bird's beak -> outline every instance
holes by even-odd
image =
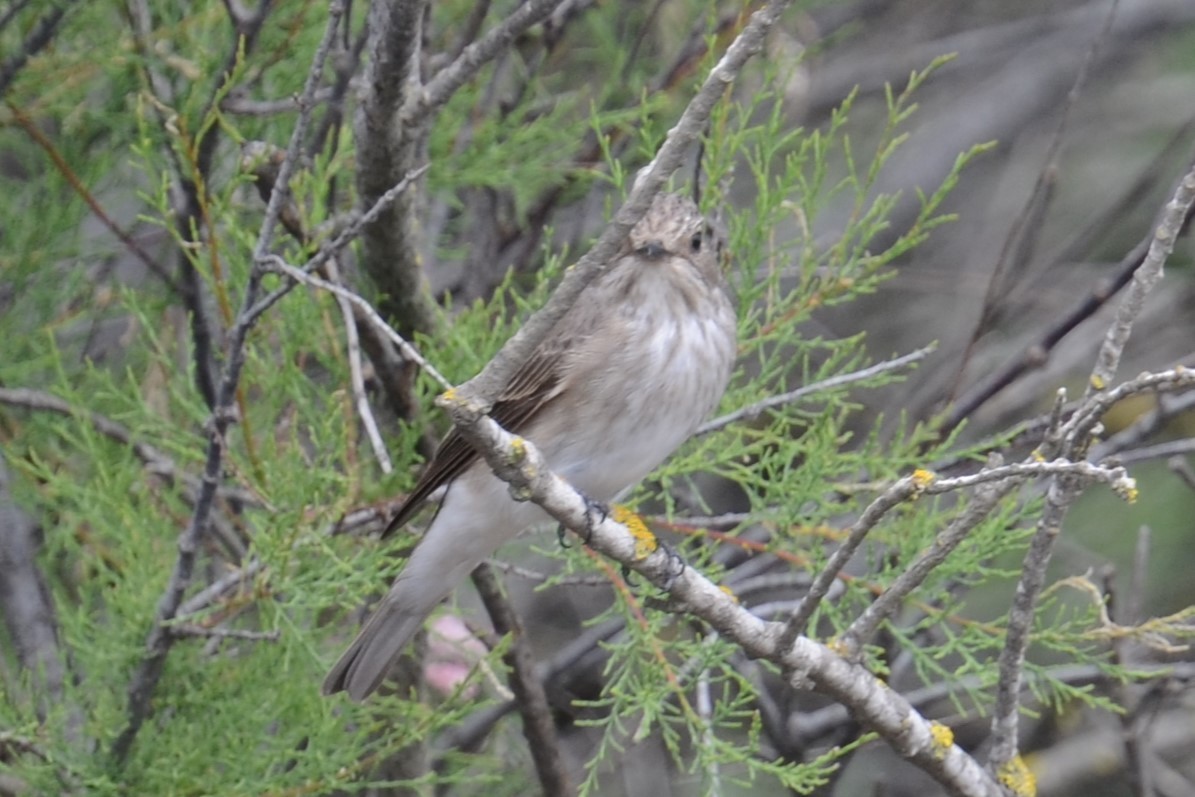
[[[637,254],[649,259],[653,260],[662,258],[666,254],[666,250],[661,241],[652,240],[647,242],[636,250]]]

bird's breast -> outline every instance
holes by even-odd
[[[609,334],[595,336],[595,340],[617,341],[613,346],[594,346],[582,355],[566,395],[556,400],[560,405],[575,397],[577,411],[545,413],[544,422],[527,434],[543,450],[551,468],[592,498],[606,500],[647,475],[691,435],[693,430],[716,407],[728,380],[735,355],[734,315],[728,300],[719,293],[694,306],[680,302],[647,304],[612,318]]]

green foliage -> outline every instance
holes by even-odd
[[[27,689],[0,702],[0,727],[49,753],[2,764],[40,794],[77,786],[89,794],[303,794],[355,788],[374,763],[409,745],[430,741],[497,699],[478,667],[463,686],[434,704],[392,696],[361,707],[319,697],[315,685],[352,630],[342,610],[364,603],[402,566],[393,549],[327,531],[353,509],[402,493],[417,472],[420,428],[390,425],[386,435],[396,474],[387,478],[373,465],[353,408],[340,315],[333,297],[298,290],[266,313],[250,337],[236,427],[227,440],[224,473],[243,495],[222,504],[230,528],[210,531],[202,565],[212,579],[227,572],[225,556],[251,554],[262,566],[235,594],[185,619],[188,625],[271,635],[183,640],[172,651],[148,721],[122,768],[107,753],[126,721],[127,689],[190,516],[195,484],[149,472],[130,447],[98,432],[84,412],[106,415],[171,459],[178,475],[203,471],[207,414],[189,365],[188,324],[158,282],[138,280],[97,297],[92,284],[119,249],[89,230],[85,207],[31,139],[10,125],[0,142],[31,174],[0,195],[0,218],[26,220],[6,227],[0,269],[20,301],[0,317],[0,384],[42,388],[81,410],[75,416],[3,411],[0,434],[20,502],[47,527],[41,561],[57,603],[62,636],[83,680],[67,685],[62,707],[43,717]],[[254,191],[235,169],[235,142],[287,139],[294,115],[229,115],[217,102],[251,73],[265,98],[294,95],[323,25],[322,3],[287,4],[226,78],[228,25],[222,6],[157,3],[145,42],[123,28],[106,40],[91,31],[111,29],[109,4],[81,4],[50,53],[29,68],[9,96],[12,104],[58,124],[57,154],[103,203],[123,201],[118,225],[147,220],[162,233],[153,256],[180,250],[200,274],[216,326],[227,329],[240,302],[262,209]],[[732,194],[754,199],[727,219],[740,319],[740,366],[720,408],[724,412],[867,365],[862,339],[811,336],[807,323],[819,309],[880,290],[899,260],[951,217],[941,210],[944,196],[978,148],[961,156],[940,190],[926,196],[908,229],[888,229],[896,197],[875,192],[877,177],[904,140],[921,72],[889,97],[886,125],[864,151],[852,135],[850,96],[823,130],[791,128],[784,104],[770,87],[719,105],[705,145],[706,208],[726,207]],[[622,19],[598,6],[572,34],[568,66],[536,78],[499,113],[477,114],[505,85],[490,66],[452,99],[430,136],[429,190],[443,197],[464,186],[511,191],[520,217],[539,194],[560,183],[582,192],[597,177],[620,185],[655,150],[687,94],[638,92],[646,59],[627,59],[624,34],[642,21]],[[741,488],[752,509],[740,529],[760,524],[774,531],[766,550],[812,573],[826,561],[823,537],[835,538],[884,485],[959,448],[922,427],[896,423],[891,434],[853,432],[858,393],[905,377],[888,373],[787,405],[689,442],[630,501],[659,501],[668,517],[695,510],[675,499],[698,474],[721,476]],[[645,588],[619,588],[605,616],[624,616],[627,632],[611,642],[605,692],[587,704],[600,738],[582,793],[597,794],[615,753],[655,735],[682,771],[708,789],[715,781],[808,793],[826,781],[850,745],[803,764],[760,757],[756,688],[732,663],[736,648],[646,604]],[[890,632],[926,684],[972,672],[971,705],[985,706],[1002,628],[967,617],[951,597],[958,588],[997,573],[1002,554],[1020,550],[1034,505],[1009,500],[923,587]],[[487,301],[445,310],[439,335],[415,343],[453,381],[470,377],[548,294],[566,260],[548,249],[532,277],[510,275]],[[839,630],[962,510],[955,500],[925,499],[889,516],[872,534],[867,575],[844,581],[841,599],[821,604],[813,628],[826,638]],[[351,207],[352,137],[343,133],[327,146],[292,186],[305,226],[314,230]],[[450,755],[433,778],[468,793],[526,793],[530,779],[509,776],[509,758],[526,767],[516,728],[506,724],[479,753]],[[1091,611],[1042,621],[1042,648],[1112,672]],[[214,130],[225,140],[202,194],[204,228],[178,229],[173,171],[201,180],[198,139]],[[682,547],[691,564],[717,576],[719,551],[739,539],[690,526]],[[833,245],[817,243],[809,231],[834,203],[846,203],[849,219]],[[1035,687],[1049,701],[1097,699],[1036,669]],[[592,137],[605,162],[600,168],[575,162],[567,145]],[[92,362],[90,340],[101,332],[124,341],[110,361]],[[560,579],[601,567],[576,549],[564,555]],[[575,76],[598,70],[625,77],[578,91]],[[463,20],[472,3],[435,3],[436,19]],[[304,247],[282,240],[280,254],[301,263]],[[416,388],[427,407],[436,387],[422,376]],[[764,87],[784,81],[776,66],[766,67]],[[149,84],[156,79],[170,86],[170,105]],[[709,692],[711,709],[699,711],[696,690]]]

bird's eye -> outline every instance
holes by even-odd
[[[701,233],[697,233],[691,238],[690,245],[692,252],[697,253],[701,251],[703,241],[703,237]]]

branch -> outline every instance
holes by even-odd
[[[55,702],[62,700],[66,675],[61,654],[54,606],[50,589],[38,565],[39,534],[35,522],[16,503],[11,493],[8,468],[4,455],[0,451],[0,604],[20,664],[31,673],[38,704],[38,714],[43,721],[51,705],[45,699]]]
[[[304,284],[327,291],[352,304],[361,311],[364,317],[395,344],[406,358],[420,367],[442,387],[446,390],[452,389],[452,384],[408,342],[383,320],[366,300],[355,293],[341,286],[311,275],[286,263],[281,257],[273,256],[267,259],[272,269],[289,277],[297,284]]]
[[[33,27],[24,40],[19,50],[0,64],[0,96],[4,96],[14,79],[30,58],[46,47],[51,41],[67,10],[77,0],[59,0]]]
[[[302,110],[293,130],[286,157],[279,171],[279,180],[271,196],[254,252],[254,259],[237,322],[231,332],[228,352],[213,411],[208,424],[208,445],[202,484],[190,522],[178,541],[178,555],[167,587],[159,600],[152,627],[147,638],[145,656],[134,672],[128,691],[127,724],[115,740],[111,753],[118,765],[125,761],[136,737],[151,709],[150,702],[164,668],[166,658],[176,637],[168,625],[176,616],[184,594],[190,585],[198,552],[222,475],[226,433],[233,420],[233,407],[246,354],[245,347],[256,317],[250,312],[257,303],[264,263],[279,214],[285,202],[286,187],[309,122],[313,97],[321,77],[325,61],[344,10],[344,0],[332,0],[328,21],[307,77],[301,101]]]
[[[350,223],[330,242],[321,247],[320,251],[305,263],[300,269],[304,274],[309,274],[320,269],[343,248],[363,234],[368,227],[378,221],[396,199],[414,185],[415,181],[425,173],[429,167],[425,165],[409,173],[383,193],[365,213],[359,215]],[[293,289],[300,282],[292,282],[273,291],[255,303],[245,314],[246,320],[254,321]],[[268,263],[277,261],[266,258]]]
[[[419,44],[429,3],[425,0],[379,0],[369,4],[367,58],[355,123],[357,171],[356,184],[360,203],[370,206],[404,175],[414,170],[422,157],[422,146],[430,119],[421,120],[415,126],[400,123],[400,115],[412,92],[417,90]],[[435,309],[425,291],[418,244],[421,238],[416,220],[416,196],[401,196],[377,221],[366,226],[362,236],[361,266],[383,295],[378,307],[406,338],[417,332],[431,332],[436,324]]]
[[[85,421],[100,434],[128,447],[150,472],[171,482],[181,482],[189,491],[188,499],[194,501],[201,484],[200,480],[180,468],[164,453],[150,444],[137,440],[131,432],[121,424],[95,411],[79,408],[52,394],[27,388],[0,388],[0,403],[38,411],[46,411]],[[262,506],[266,504],[260,496],[247,490],[223,485],[218,488],[221,497],[249,506]]]
[[[1016,758],[1019,720],[1019,696],[1025,658],[1037,601],[1045,582],[1045,573],[1067,512],[1083,487],[1081,479],[1074,475],[1060,474],[1054,478],[1047,493],[1046,504],[1025,557],[1009,617],[1005,645],[1000,654],[996,704],[992,722],[991,767],[999,772]],[[1134,274],[1132,283],[1118,308],[1115,320],[1106,335],[1079,409],[1055,435],[1049,435],[1043,445],[1045,456],[1057,454],[1073,459],[1085,454],[1090,443],[1088,438],[1102,411],[1125,386],[1108,390],[1134,322],[1144,305],[1145,297],[1161,278],[1164,264],[1195,201],[1195,169],[1194,165],[1181,179],[1172,199],[1167,203],[1145,259]],[[1169,372],[1168,376],[1186,377],[1190,371]]]
[[[779,644],[784,625],[759,619],[698,571],[684,566],[678,572],[676,555],[660,544],[640,524],[636,532],[594,509],[582,496],[549,469],[539,452],[527,441],[507,433],[486,415],[468,422],[468,409],[454,412],[454,421],[499,477],[513,485],[518,494],[525,495],[602,554],[635,571],[669,596],[672,609],[696,615],[752,657],[767,659],[801,683],[807,683],[849,706],[854,716],[883,737],[899,752],[956,794],[1001,796],[1001,790],[973,758],[952,743],[948,730],[923,718],[901,697],[864,668],[846,661],[828,648],[805,637],[798,637],[788,649]]]
[[[836,549],[823,569],[818,573],[806,594],[786,624],[781,641],[782,646],[789,646],[802,634],[821,601],[829,592],[832,585],[864,539],[888,511],[924,490],[927,479],[910,476],[901,479],[889,488],[869,505],[851,527],[844,542]]]
[[[982,521],[986,519],[1003,499],[1024,482],[1025,477],[1009,476],[978,490],[963,512],[938,534],[930,548],[922,553],[857,617],[839,638],[848,653],[854,654],[867,642],[883,622],[899,609],[904,599],[928,577]]]
[[[539,779],[545,797],[565,797],[577,793],[568,776],[543,682],[537,673],[534,656],[522,625],[504,593],[492,568],[485,562],[473,571],[472,579],[499,635],[511,635],[512,641],[504,659],[510,670],[510,686],[523,721],[523,730]]]
[[[455,92],[476,74],[483,66],[509,47],[516,38],[531,27],[549,16],[563,0],[528,0],[481,39],[466,46],[452,63],[440,70],[412,100],[405,105],[400,116],[400,124],[406,126],[423,124],[445,105]]]
[[[1180,181],[1171,200],[1166,204],[1145,258],[1140,267],[1135,270],[1127,293],[1118,308],[1115,321],[1107,332],[1092,372],[1084,398],[1088,398],[1106,388],[1113,380],[1134,322],[1143,308],[1146,296],[1162,278],[1165,263],[1172,252],[1176,241],[1183,230],[1185,222],[1195,204],[1195,165],[1193,165]]]
[[[936,349],[936,343],[930,345],[905,355],[881,362],[855,372],[835,376],[794,390],[786,393],[766,398],[756,403],[709,421],[698,428],[694,435],[701,436],[712,433],[740,421],[755,421],[767,410],[793,403],[807,396],[829,391],[854,383],[868,380],[883,373],[896,370],[920,361]]]
[[[394,470],[367,396],[362,366],[360,338],[354,312],[355,306],[347,297],[338,295],[336,300],[344,322],[346,354],[350,373],[350,386],[357,412],[381,471],[385,474],[389,474]],[[328,275],[334,284],[340,281],[339,269],[335,260],[330,260],[327,267]]]

